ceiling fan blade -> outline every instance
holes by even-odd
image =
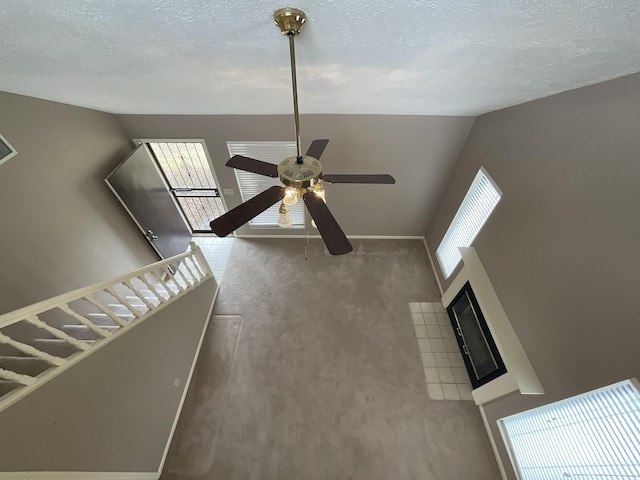
[[[239,155],[235,155],[225,164],[228,166],[233,168],[242,170],[274,178],[278,177],[277,165],[258,160],[252,158]]]
[[[322,176],[323,180],[329,183],[340,183],[363,184],[396,184],[395,178],[388,174],[327,174]]]
[[[306,153],[306,156],[309,156],[319,160],[329,141],[328,139],[320,139],[318,140],[314,140],[310,145]]]
[[[309,211],[328,250],[333,255],[342,255],[350,252],[354,249],[321,197],[314,193],[308,192],[303,197],[306,206]]]
[[[210,222],[210,226],[212,230],[217,236],[222,237],[226,236],[258,215],[279,201],[284,197],[284,188],[279,186],[273,186],[238,206],[221,216]]]

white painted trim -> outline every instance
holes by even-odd
[[[515,458],[511,447],[509,438],[504,428],[503,417],[497,421],[497,425],[501,435],[503,443],[506,449],[508,457],[510,461],[517,480],[522,480],[522,478],[517,467],[517,463]]]
[[[93,480],[159,480],[159,473],[155,472],[41,472],[37,472],[0,472],[0,480]]]
[[[424,240],[424,237],[420,236],[387,236],[365,235],[347,235],[347,238],[356,240],[360,239],[371,240]],[[305,238],[320,239],[321,237],[319,234],[309,235],[304,234],[296,235],[289,234],[277,235],[242,234],[237,234],[235,237],[240,238]]]
[[[510,393],[519,391],[518,385],[513,375],[509,371],[499,377],[471,391],[475,404],[481,407],[483,405],[491,401]]]
[[[500,473],[502,480],[508,480],[507,476],[502,459],[498,451],[493,434],[487,419],[486,414],[482,405],[480,405],[479,408],[482,420],[489,438],[490,444],[492,448]]]
[[[425,237],[422,237],[428,257],[430,265],[438,287],[441,297],[444,293],[442,285],[439,279],[433,259],[432,255],[429,248]],[[443,304],[444,306],[444,301]]]
[[[13,152],[9,154],[1,160],[0,161],[0,165],[1,165],[18,154],[17,150],[12,146],[2,134],[0,134],[0,140],[9,147],[12,151]]]
[[[471,284],[490,331],[510,375],[517,385],[517,389],[523,394],[544,394],[544,390],[521,344],[480,260],[474,247],[460,247],[462,258],[463,266],[442,297],[442,302],[445,307],[450,304],[453,299],[467,281]],[[513,392],[513,382],[508,378],[499,381],[495,380],[486,384],[487,388],[476,394],[474,389],[474,399],[477,404],[483,404]]]
[[[208,311],[207,317],[196,349],[188,376],[183,388],[183,392],[176,413],[164,451],[159,466],[157,474],[159,478],[163,470],[169,451],[171,444],[182,410],[196,366],[207,329],[210,322],[214,306],[219,290],[219,285],[216,284],[216,289]]]

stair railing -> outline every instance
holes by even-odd
[[[155,263],[110,280],[102,282],[48,299],[0,316],[0,411],[12,404],[100,347],[111,341],[152,314],[195,288],[209,278],[213,278],[213,272],[198,245],[191,241],[189,251]]]

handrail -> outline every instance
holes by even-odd
[[[161,267],[169,266],[177,261],[195,254],[203,255],[201,250],[195,242],[190,242],[190,250],[183,253],[138,269],[111,279],[80,288],[24,307],[4,314],[0,315],[0,328],[3,328],[27,317],[55,307],[59,304],[65,304],[89,294],[102,290],[115,284],[120,283],[131,278],[156,271]],[[205,260],[205,276],[213,276],[212,270]]]

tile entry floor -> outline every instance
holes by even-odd
[[[211,235],[193,236],[193,237],[193,241],[198,244],[210,265],[214,273],[214,276],[219,285],[221,283],[233,242],[234,238],[233,237],[221,238]]]
[[[429,396],[435,400],[472,400],[471,385],[457,341],[447,313],[443,306],[440,302],[409,302],[409,308],[419,348]]]

